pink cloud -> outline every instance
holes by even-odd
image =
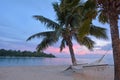
[[[107,52],[109,54],[113,53],[112,52],[112,50],[107,51],[99,49],[97,50],[91,51],[86,48],[81,46],[77,44],[76,43],[73,47],[74,51],[75,54],[79,55],[92,54],[105,54]],[[61,53],[70,54],[69,52],[69,48],[67,47],[64,48],[62,52],[59,51],[61,50],[57,47],[50,47],[48,48],[44,51],[48,53],[59,54]]]
[[[48,47],[45,51],[45,52],[50,53],[60,53],[60,52],[59,48],[53,47]]]
[[[67,47],[64,48],[62,52],[59,51],[61,50],[57,47],[50,47],[46,49],[45,52],[50,53],[55,53],[53,54],[57,53],[55,54],[62,53],[69,54],[69,48]],[[78,45],[74,45],[73,47],[75,54],[85,54],[89,51],[83,50],[82,51],[82,47],[77,44]]]

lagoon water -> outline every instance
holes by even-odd
[[[71,64],[70,59],[66,58],[48,58],[34,57],[0,57],[0,66],[33,66],[46,65],[60,65]]]
[[[37,66],[44,65],[42,66],[47,65],[71,65],[71,59],[69,58],[47,58],[33,57],[0,57],[0,66]],[[90,61],[88,62],[92,61],[90,62],[97,60],[95,59],[86,59],[82,58],[84,59],[79,59],[79,61],[85,63],[83,62],[87,62]],[[113,60],[111,58],[107,58],[103,60],[105,61],[104,62],[109,64],[113,64]]]

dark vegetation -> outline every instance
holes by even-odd
[[[23,51],[17,50],[19,51],[14,50],[10,50],[0,49],[0,56],[4,56],[17,57],[47,57],[54,58],[56,57],[52,54],[47,54],[43,52],[39,52],[33,51],[35,52],[27,51]]]

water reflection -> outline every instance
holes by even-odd
[[[46,58],[32,57],[0,57],[0,66],[23,66],[32,65],[30,66],[39,65],[60,65],[71,64],[71,62],[69,58]]]
[[[69,58],[47,58],[33,57],[0,57],[0,66],[28,66],[32,65],[30,66],[39,65],[70,65],[71,63],[71,59]],[[94,60],[90,59],[79,59],[79,62],[82,63],[91,61],[91,62],[96,60],[92,59]],[[108,58],[107,60],[107,57],[105,61],[104,59],[105,63],[112,64],[113,64],[113,60]]]

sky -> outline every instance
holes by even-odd
[[[34,15],[40,15],[44,16],[53,20],[57,19],[56,18],[54,11],[52,7],[52,3],[54,2],[58,2],[60,0],[0,0],[0,49],[5,49],[10,50],[8,49],[17,50],[22,50],[22,51],[26,50],[31,51],[35,51],[36,49],[37,44],[40,43],[41,39],[33,39],[32,41],[28,41],[27,43],[26,39],[30,36],[36,33],[45,31],[47,30],[44,25],[32,17]],[[108,52],[108,54],[112,54],[111,41],[110,36],[109,25],[107,24],[102,24],[100,23],[96,20],[94,20],[93,23],[94,24],[98,26],[101,26],[107,28],[107,33],[109,37],[109,39],[107,40],[103,40],[93,39],[96,43],[95,47],[93,50],[93,51],[88,50],[86,47],[78,45],[75,41],[73,41],[74,45],[73,47],[75,52],[77,56],[82,55],[104,54],[104,53]],[[63,56],[61,57],[69,56],[69,51],[67,47],[60,53],[59,50],[59,41],[58,43],[54,45],[49,47],[45,50],[43,50],[47,53],[52,53],[56,55],[57,56]]]

